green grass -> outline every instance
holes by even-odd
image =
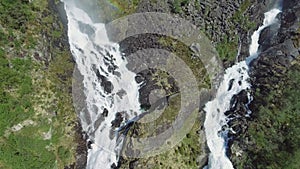
[[[15,58],[10,60],[2,56],[0,59],[0,77],[4,79],[0,83],[1,88],[0,97],[0,117],[1,121],[0,126],[0,163],[7,168],[21,169],[28,168],[52,168],[55,164],[55,153],[52,151],[45,148],[53,143],[55,144],[58,142],[53,142],[43,139],[41,135],[41,130],[50,128],[50,124],[41,122],[42,118],[35,118],[34,101],[34,87],[32,83],[31,72],[35,64],[29,59],[25,59]],[[38,126],[26,126],[19,131],[6,134],[10,127],[11,127],[28,119],[32,119],[38,121]]]
[[[107,9],[109,13],[104,14],[107,15],[111,15],[112,19],[116,19],[117,18],[135,13],[140,2],[140,0],[108,0],[109,3],[108,4],[106,0],[99,0],[100,5],[102,9],[102,10],[106,11]],[[113,10],[110,8],[108,7],[112,7],[115,9]],[[104,8],[107,7],[109,8]]]
[[[57,18],[48,8],[48,2],[43,0],[36,0],[31,3],[19,0],[4,0],[0,2],[0,23],[3,28],[0,28],[0,138],[0,168],[16,169],[21,168],[63,168],[75,162],[75,151],[77,144],[75,141],[75,132],[74,127],[77,121],[76,114],[72,105],[72,100],[70,91],[72,84],[71,79],[74,65],[72,61],[71,55],[67,48],[63,49],[55,43],[61,41],[62,33],[62,25]],[[19,124],[23,124],[27,120],[31,120],[35,124],[24,125],[24,127],[18,131],[13,131],[11,127]],[[51,129],[52,137],[46,141],[43,135]],[[37,53],[39,53],[41,60],[36,60],[33,56]]]
[[[199,135],[196,131],[200,130],[201,123],[199,118],[197,118],[192,128],[189,133],[185,135],[185,136],[181,141],[181,142],[176,145],[168,150],[157,155],[145,158],[140,158],[138,162],[138,166],[135,168],[143,168],[166,169],[176,169],[180,168],[185,169],[196,169],[200,167],[198,162],[197,161],[197,157],[198,159],[199,155],[203,154],[203,148],[201,148],[200,139]],[[134,159],[125,159],[128,161],[120,167],[123,169],[127,169],[129,165],[129,161]]]
[[[1,0],[0,5],[0,19],[1,23],[6,23],[4,24],[10,25],[11,28],[21,30],[21,32],[24,32],[26,29],[26,23],[34,20],[34,16],[32,12],[31,5],[26,5],[26,2],[19,0]]]
[[[248,31],[252,29],[256,28],[256,23],[255,23],[251,21],[250,20],[248,16],[245,16],[245,12],[247,11],[251,4],[250,0],[247,0],[243,2],[240,7],[233,16],[234,17],[230,18],[233,22],[239,25],[241,25],[241,28],[245,30],[246,31]]]
[[[35,137],[31,137],[30,135],[12,134],[6,139],[0,141],[0,158],[2,163],[4,164],[5,168],[22,169],[30,168],[35,169],[41,168],[48,169],[54,168],[55,164],[55,156],[52,152],[47,150],[46,148],[50,143],[49,141],[45,141]]]
[[[217,43],[216,48],[217,51],[219,55],[220,59],[224,60],[223,61],[227,60],[232,61],[234,61],[238,52],[237,45],[238,47],[238,41],[237,39],[233,41],[229,41],[228,38],[225,38],[225,40],[219,43]]]
[[[179,41],[173,39],[169,37],[161,37],[160,42],[163,46],[168,47],[170,51],[174,53],[177,56],[184,61],[191,70],[196,79],[198,83],[199,89],[204,88],[209,88],[210,86],[210,80],[205,68],[200,58],[196,57],[193,57],[193,51],[183,43]]]
[[[285,162],[286,166],[284,167],[287,169],[298,169],[300,166],[300,159],[299,161],[300,157],[300,151],[298,148],[298,150],[294,152],[292,157]]]
[[[0,57],[0,75],[1,79],[0,86],[0,119],[5,119],[0,124],[0,135],[3,135],[6,128],[18,123],[24,120],[33,115],[32,103],[30,101],[32,98],[32,84],[30,75],[31,59],[22,59],[18,58],[10,60],[6,59],[4,56]]]
[[[172,4],[172,12],[175,13],[181,13],[182,11],[182,6],[183,6],[189,3],[189,0],[175,0]]]
[[[299,59],[288,71],[286,76],[281,78],[283,83],[279,83],[278,87],[270,93],[263,97],[264,102],[255,115],[256,117],[254,121],[250,123],[249,132],[250,139],[254,142],[253,146],[249,146],[247,153],[245,165],[246,164],[254,167],[251,168],[266,168],[271,169],[284,168],[288,169],[299,168],[299,160],[300,142],[300,101],[299,97],[300,93],[299,82],[300,84],[300,65]],[[262,97],[259,90],[255,95],[258,97]]]

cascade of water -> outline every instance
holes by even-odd
[[[251,38],[252,42],[249,49],[250,55],[246,60],[237,63],[231,67],[225,70],[224,78],[219,87],[215,99],[209,102],[205,106],[206,118],[204,123],[207,142],[208,146],[210,150],[209,161],[207,168],[216,169],[230,169],[234,167],[226,155],[226,149],[227,145],[226,141],[228,132],[228,129],[225,129],[229,119],[224,114],[230,107],[230,101],[233,96],[237,94],[243,90],[249,89],[251,86],[247,80],[249,77],[248,73],[249,67],[249,63],[258,56],[258,48],[259,46],[258,41],[260,33],[263,29],[267,27],[276,22],[276,17],[280,10],[278,9],[273,9],[265,13],[265,17],[263,23],[263,25],[259,27],[257,31],[254,32]],[[252,100],[251,96],[248,93],[249,100]]]
[[[139,87],[135,80],[135,73],[128,70],[126,66],[127,62],[119,51],[119,45],[114,43],[110,42],[106,32],[105,25],[101,23],[94,23],[87,13],[75,5],[73,1],[65,1],[65,8],[68,19],[68,33],[70,48],[78,69],[83,78],[84,93],[86,97],[85,103],[88,110],[80,112],[79,115],[83,129],[87,134],[90,142],[92,143],[88,152],[87,168],[110,168],[114,163],[117,164],[119,151],[122,146],[122,139],[118,139],[117,130],[121,127],[129,120],[133,118],[140,113],[139,95],[138,91]]]
[[[127,61],[119,51],[119,45],[111,42],[107,36],[104,23],[94,23],[87,13],[83,10],[79,8],[70,0],[64,3],[68,19],[68,34],[71,51],[76,62],[79,71],[83,77],[83,82],[86,106],[88,111],[84,113],[82,111],[79,115],[83,129],[87,134],[92,143],[88,153],[88,157],[87,168],[110,168],[112,164],[117,163],[118,153],[123,140],[118,140],[117,136],[115,132],[120,126],[124,125],[127,120],[133,119],[136,115],[140,113],[139,96],[138,90],[139,86],[135,81],[135,74],[126,68]],[[224,78],[217,92],[215,99],[207,103],[205,107],[207,113],[204,126],[207,139],[207,143],[210,150],[209,163],[208,167],[213,169],[224,168],[233,168],[232,164],[226,156],[226,144],[225,139],[227,135],[227,130],[222,132],[222,128],[227,124],[228,120],[224,114],[229,108],[231,98],[241,91],[251,87],[247,80],[249,78],[248,71],[248,64],[257,57],[259,34],[263,29],[276,21],[275,17],[280,12],[277,8],[265,13],[265,19],[263,24],[252,36],[252,43],[249,50],[251,55],[244,61],[240,62],[229,68],[225,72]],[[116,124],[116,118],[122,120],[121,124]],[[111,126],[115,123],[115,127]]]

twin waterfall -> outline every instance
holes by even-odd
[[[89,144],[87,167],[89,169],[109,169],[113,165],[118,164],[118,154],[123,145],[121,136],[116,132],[120,127],[125,125],[125,122],[132,119],[141,113],[139,99],[139,85],[135,80],[135,74],[126,68],[127,61],[119,51],[119,45],[109,41],[104,24],[94,22],[87,13],[72,1],[66,1],[65,5],[68,21],[68,35],[71,52],[76,62],[77,68],[82,76],[85,100],[86,111],[82,110],[79,114],[83,130],[87,133],[90,145]],[[248,72],[249,68],[248,64],[257,57],[258,47],[258,40],[260,31],[276,21],[276,15],[281,11],[277,9],[273,9],[266,13],[263,25],[252,35],[252,43],[250,47],[250,56],[244,61],[240,62],[225,70],[224,77],[216,94],[216,98],[205,105],[206,118],[204,126],[207,139],[207,143],[210,150],[209,161],[207,168],[216,169],[229,169],[233,167],[230,161],[226,155],[226,138],[228,130],[222,131],[222,127],[227,125],[229,119],[224,114],[229,108],[231,98],[241,91],[251,87],[247,80],[249,77]],[[228,88],[233,78],[232,87]]]

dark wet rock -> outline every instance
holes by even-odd
[[[115,75],[119,77],[121,77],[121,73],[117,71],[113,71],[113,75]]]
[[[151,106],[151,104],[149,98],[151,92],[158,89],[163,90],[165,91],[166,95],[165,97],[179,92],[179,90],[173,77],[168,77],[168,84],[160,84],[158,83],[158,79],[155,78],[155,74],[157,73],[157,70],[153,69],[148,69],[150,70],[144,70],[140,72],[137,74],[138,78],[138,79],[142,79],[142,83],[140,88],[139,90],[140,98],[139,96],[139,101],[141,105],[141,108],[145,110],[149,110]],[[167,86],[171,86],[172,87],[167,87]]]
[[[169,12],[170,10],[170,5],[166,0],[156,1],[155,2],[155,3],[150,2],[152,1],[146,0],[141,0],[141,1],[138,7],[137,12]]]
[[[142,83],[145,79],[141,74],[137,74],[135,78],[135,81],[138,83]]]
[[[239,96],[239,98],[232,98],[232,110],[228,111],[226,115],[232,115],[233,120],[229,122],[229,126],[236,132],[229,132],[230,139],[229,143],[230,147],[229,151],[231,160],[235,166],[240,166],[251,169],[255,167],[256,164],[250,164],[244,161],[245,157],[250,157],[256,154],[247,154],[249,149],[255,147],[255,145],[251,139],[248,129],[249,126],[256,121],[261,106],[269,104],[266,99],[272,91],[275,97],[281,92],[279,86],[284,86],[285,82],[286,73],[292,65],[292,62],[299,56],[300,46],[299,40],[300,38],[299,26],[300,20],[300,1],[293,0],[289,1],[283,1],[283,12],[278,17],[281,26],[275,28],[274,25],[263,30],[259,40],[261,53],[259,54],[258,58],[251,63],[251,69],[250,73],[252,88],[251,88],[254,99],[249,106],[252,112],[251,116],[245,119],[242,115],[247,111],[247,106],[241,107],[247,101],[243,96]],[[238,106],[240,101],[241,102],[240,106]]]
[[[99,81],[100,81],[100,85],[103,87],[105,92],[110,93],[112,92],[113,88],[113,86],[111,82],[109,81],[108,81],[107,77],[104,76],[100,74],[100,71],[95,67],[97,66],[93,65],[93,69],[96,75],[97,76]]]
[[[228,91],[230,91],[232,88],[233,83],[235,79],[231,79],[229,82],[229,86],[227,90]]]
[[[229,42],[236,42],[238,37],[241,48],[239,56],[239,60],[242,60],[249,55],[248,49],[251,42],[250,36],[257,27],[253,27],[246,26],[246,22],[242,23],[238,22],[233,18],[241,17],[256,24],[257,26],[261,24],[263,20],[263,16],[264,12],[268,11],[273,6],[275,2],[271,0],[261,1],[248,1],[244,0],[234,1],[228,1],[208,0],[200,1],[192,0],[183,6],[183,10],[179,14],[180,16],[189,20],[193,22],[197,26],[201,28],[212,41],[215,44]],[[226,62],[224,63],[225,67],[232,65],[232,63]],[[175,0],[169,0],[169,1],[173,5]],[[238,10],[244,10],[239,12],[238,14]]]
[[[241,92],[236,95],[234,95],[230,101],[230,107],[229,111],[225,112],[225,116],[226,115],[229,117],[246,117],[247,111],[247,107],[245,105],[249,102],[248,95],[247,91],[246,90],[242,90]]]
[[[111,169],[118,169],[117,165],[114,163],[111,165]]]
[[[266,28],[261,31],[258,43],[259,43],[260,47],[259,46],[259,51],[262,52],[274,45],[276,42],[276,37],[278,30],[280,26],[280,24],[278,23],[276,23]]]
[[[91,144],[93,144],[93,143],[90,139],[87,143],[87,147],[88,149],[92,149]]]
[[[123,116],[121,112],[117,112],[115,116],[115,118],[111,123],[112,127],[114,127],[115,128],[120,127],[120,126],[123,121]]]
[[[107,117],[109,112],[105,107],[102,114],[104,117]]]
[[[103,116],[99,116],[101,117],[97,118],[96,122],[95,120],[93,127],[94,125],[94,131],[95,131],[99,128],[101,124],[105,119]]]
[[[87,137],[85,133],[83,131],[82,133],[82,128],[79,122],[78,123],[76,126],[76,141],[78,145],[76,151],[76,160],[75,164],[76,164],[74,168],[77,169],[81,169],[86,167],[87,159],[87,151],[90,146],[91,145],[87,144]]]
[[[132,160],[134,161],[130,161],[129,164],[129,169],[134,169],[137,164],[136,165],[137,161],[138,160]]]
[[[79,22],[79,27],[80,31],[88,35],[93,35],[95,32],[95,30],[89,25],[82,22]]]
[[[125,90],[121,89],[121,90],[117,92],[117,94],[120,98],[124,98],[122,97],[125,96],[127,94]]]
[[[166,37],[162,35],[145,33],[146,34],[142,34],[129,37],[120,42],[120,46],[121,52],[125,54],[125,56],[129,56],[130,54],[135,53],[139,50],[151,48],[158,49],[164,49],[168,50],[169,49],[167,46],[163,46],[159,41],[161,37]]]
[[[104,77],[102,82],[101,80],[101,86],[105,87],[104,88],[104,91],[108,93],[111,93],[113,89],[113,86],[111,82],[106,80]]]

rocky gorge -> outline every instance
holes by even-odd
[[[225,68],[229,67],[237,61],[245,59],[249,54],[250,36],[262,23],[264,13],[278,4],[282,6],[282,12],[278,16],[279,22],[268,27],[263,30],[259,39],[260,51],[258,58],[251,63],[250,78],[251,90],[244,90],[231,99],[231,107],[225,114],[232,119],[228,125],[233,130],[229,134],[229,144],[227,153],[235,168],[299,168],[300,146],[300,115],[299,95],[300,71],[299,49],[300,45],[300,3],[296,0],[285,0],[281,1],[265,0],[256,1],[252,0],[200,0],[100,0],[96,1],[88,0],[92,7],[100,11],[92,14],[96,18],[106,12],[105,21],[108,22],[118,17],[138,12],[149,12],[153,11],[168,13],[179,16],[189,21],[198,27],[204,32],[215,47]],[[19,13],[5,12],[4,8],[13,9],[8,1],[0,2],[2,11],[0,19],[0,57],[10,60],[0,65],[2,70],[13,69],[14,59],[32,59],[30,74],[33,78],[34,89],[21,97],[33,101],[34,113],[25,117],[38,122],[37,126],[27,127],[20,131],[0,138],[0,168],[15,168],[23,160],[28,162],[27,166],[45,168],[49,167],[82,169],[86,167],[87,153],[92,143],[87,141],[88,137],[82,130],[71,102],[72,72],[75,64],[70,51],[67,34],[67,17],[62,2],[51,0],[46,2],[38,1],[23,1],[15,5],[21,5],[26,11],[19,17]],[[195,118],[197,122],[181,143],[166,153],[144,159],[120,157],[119,163],[111,167],[118,168],[201,168],[206,165],[209,151],[207,147],[203,130],[204,113]],[[168,127],[176,115],[178,100],[178,89],[175,82],[168,74],[153,69],[139,74],[135,80],[139,82],[146,81],[147,85],[140,89],[142,108],[146,109],[150,107],[149,90],[165,88],[169,100],[165,103],[173,105],[169,110],[170,114],[164,116],[158,122],[168,124],[163,127]],[[189,57],[193,56],[192,49],[179,42],[160,35],[147,34],[126,39],[120,43],[120,50],[128,55],[140,49],[151,47],[168,50],[177,54]],[[193,63],[187,60],[197,74],[202,78],[206,72],[201,61],[197,60]],[[131,127],[128,134],[132,136],[143,135],[147,126],[136,124]],[[0,99],[1,107],[8,104],[5,101],[8,91],[13,91],[12,84],[2,82],[5,90],[0,92],[5,99]],[[24,120],[14,117],[10,119],[6,116],[5,121],[11,121],[16,122],[3,127],[1,122],[1,132]],[[52,130],[52,138],[48,140],[42,140],[41,134]],[[200,78],[201,87],[209,87],[209,80]],[[30,165],[30,160],[24,158],[35,159],[38,151],[40,158]],[[110,5],[106,9],[95,7],[102,4]],[[111,91],[111,84],[106,83],[102,85]],[[118,120],[113,124],[119,126],[122,121]],[[0,113],[4,114],[6,109],[0,109]],[[206,98],[213,99],[214,95],[212,94]],[[252,99],[251,104],[248,96],[249,92]],[[30,140],[30,143],[24,142],[18,140]],[[103,113],[106,117],[108,113],[107,109]],[[158,133],[165,128],[158,128]],[[10,112],[15,112],[14,106]],[[32,147],[32,143],[38,146]]]
[[[299,87],[291,84],[297,83],[297,79],[299,68],[299,7],[300,3],[296,1],[283,1],[282,8],[282,12],[278,17],[280,22],[264,29],[261,34],[259,41],[261,52],[256,60],[251,63],[251,81],[252,87],[251,92],[254,100],[247,106],[248,101],[245,90],[232,99],[233,106],[227,114],[236,118],[230,122],[230,126],[234,129],[235,133],[231,133],[232,138],[230,149],[230,156],[233,163],[239,168],[260,168],[268,166],[274,168],[283,168],[287,166],[291,167],[289,158],[298,158],[297,153],[299,144],[297,136],[289,132],[294,132],[295,127],[299,129],[295,123],[299,123],[299,107],[286,104],[291,98],[288,93],[291,91],[299,91]],[[250,108],[252,114],[249,116],[245,116]],[[295,121],[290,122],[289,118],[295,118]],[[291,114],[295,115],[292,117],[285,117]],[[286,110],[290,105],[293,109]],[[295,138],[289,138],[291,134]],[[281,158],[286,158],[287,162]],[[292,71],[294,76],[290,75]]]
[[[249,133],[249,128],[253,127],[253,121],[257,122],[258,115],[262,105],[271,104],[263,99],[269,96],[270,91],[275,91],[284,85],[283,80],[292,64],[299,54],[299,39],[299,15],[297,12],[297,2],[289,1],[283,1],[282,4],[282,12],[279,17],[281,23],[272,25],[264,29],[259,40],[260,48],[260,55],[251,65],[251,83],[253,87],[250,91],[243,91],[231,99],[232,105],[230,109],[225,113],[228,117],[233,118],[228,125],[235,131],[229,134],[230,137],[228,150],[228,154],[233,163],[236,168],[260,168],[259,161],[254,159],[257,148]],[[151,11],[172,13],[180,16],[190,21],[201,28],[211,40],[216,47],[223,62],[225,67],[228,67],[238,60],[243,60],[249,55],[248,51],[250,42],[250,36],[255,29],[262,23],[263,13],[273,7],[277,3],[281,2],[269,1],[214,1],[216,2],[208,1],[165,1],[153,2],[142,0],[134,8],[133,12],[151,12]],[[151,46],[157,48],[163,48],[175,51],[169,47],[163,45],[160,41],[162,37],[153,35],[148,35],[128,39],[121,43],[121,50],[127,54],[133,53],[136,50]],[[116,168],[138,168],[145,165],[149,168],[156,166],[155,161],[160,161],[160,156],[148,159],[131,159],[121,158],[120,162]],[[150,86],[141,90],[143,98],[148,98],[148,91],[154,88],[161,88],[152,84],[156,81],[150,82]],[[198,167],[205,165],[205,154],[201,160],[196,163]],[[254,100],[250,104],[247,95],[250,92]],[[140,76],[138,80],[153,78],[151,76],[147,77]],[[141,100],[145,106],[149,105],[149,101],[145,100]],[[138,126],[133,133],[141,132]],[[279,81],[282,85],[270,85]],[[176,93],[176,89],[171,89],[171,93]],[[253,112],[250,116],[246,115],[249,111]],[[186,152],[194,149],[182,149]],[[160,162],[161,167],[166,165]],[[273,65],[278,65],[275,70]],[[205,117],[199,117],[201,121]],[[186,54],[186,49],[183,49],[184,53]],[[200,125],[196,132],[199,132]],[[174,82],[169,80],[171,84]]]
[[[277,70],[284,75],[286,71],[280,68],[282,63],[286,68],[298,54],[297,46],[293,46],[296,38],[299,39],[296,26],[299,21],[295,13],[297,4],[291,9],[292,4],[297,2],[283,1],[283,11],[279,18],[281,23],[272,25],[263,30],[259,41],[261,54],[251,65],[251,83],[254,87],[249,91],[243,91],[231,99],[232,105],[229,111],[225,113],[228,117],[233,118],[228,125],[235,131],[229,134],[230,138],[229,142],[228,153],[235,167],[239,168],[252,167],[256,168],[260,165],[250,160],[252,155],[249,149],[254,143],[249,140],[249,126],[258,116],[259,107],[264,103],[263,100],[267,96],[269,91],[273,90],[270,84],[278,82],[283,75],[276,79],[272,76],[273,81],[270,79],[266,79],[267,75],[261,73],[271,71],[275,63],[281,65]],[[202,29],[216,47],[223,62],[225,67],[228,67],[236,61],[245,59],[249,54],[250,36],[255,29],[262,23],[263,13],[281,2],[276,1],[214,1],[166,1],[152,2],[143,0],[134,5],[134,10],[130,9],[131,12],[165,12],[178,15],[190,21]],[[121,49],[127,55],[141,49],[149,47],[160,48],[176,51],[168,46],[161,45],[161,39],[165,37],[153,35],[144,35],[127,39],[121,43]],[[120,163],[114,168],[133,168],[146,167],[150,168],[156,166],[155,161],[161,161],[162,155],[147,159],[131,159],[121,158]],[[147,86],[139,91],[142,93],[142,102],[146,109],[149,105],[149,100],[147,100],[150,90],[161,87],[153,85],[157,82],[153,81]],[[268,50],[269,48],[282,50],[283,48],[286,53],[282,56],[289,56],[289,60],[277,57],[268,58],[263,56],[271,56],[275,54],[275,50]],[[205,152],[201,152],[202,156],[197,163],[198,167],[204,166],[206,161]],[[139,76],[137,81],[154,78],[155,71],[145,76]],[[176,165],[170,165],[163,162],[159,162],[160,167],[179,167]],[[143,131],[144,129],[140,127],[134,127],[133,135]],[[250,104],[247,95],[250,92],[254,100]],[[284,39],[288,33],[290,40],[284,41]],[[193,147],[191,150],[183,148],[183,151],[195,151]],[[181,149],[182,145],[175,149],[175,152]],[[203,127],[199,126],[196,133],[201,133],[199,129]],[[249,111],[253,112],[250,116],[246,115]],[[257,95],[257,91],[266,93]],[[183,49],[183,53],[187,54],[186,49]],[[170,93],[178,91],[171,89]],[[202,122],[204,117],[199,117]],[[290,27],[293,27],[293,31],[290,31]],[[249,164],[253,162],[256,166]],[[174,83],[169,79],[170,84]],[[264,57],[267,61],[262,61]],[[205,147],[205,143],[200,146]],[[266,55],[267,51],[271,53]],[[279,36],[282,38],[275,38]]]
[[[250,35],[262,22],[264,12],[277,5],[281,5],[282,2],[276,1],[246,1],[230,2],[232,1],[220,2],[202,1],[197,3],[197,1],[181,1],[179,9],[174,6],[179,2],[173,1],[153,3],[143,0],[137,8],[138,12],[156,11],[159,12],[170,12],[178,15],[191,21],[205,32],[215,45],[226,68],[231,65],[236,61],[245,59],[249,55]],[[254,107],[260,107],[261,103],[259,98],[264,99],[266,95],[255,95],[256,86],[260,84],[252,79],[262,76],[262,72],[268,72],[265,70],[263,71],[257,63],[266,50],[275,44],[274,36],[278,35],[277,33],[280,23],[278,23],[264,29],[259,40],[261,54],[258,59],[251,64],[251,83],[254,88],[250,91],[243,91],[231,99],[232,107],[225,114],[230,118],[234,118],[229,122],[229,126],[235,132],[229,133],[230,137],[228,150],[228,154],[231,158],[235,167],[240,168],[249,167],[251,161],[243,161],[243,152],[246,148],[248,143],[248,137],[245,136],[248,131],[247,123],[256,118],[257,108],[255,111]],[[290,13],[290,5],[294,2],[285,1],[283,4],[283,13],[279,17],[290,14],[279,22],[286,22],[285,20],[291,17],[292,22],[299,24],[292,11]],[[289,41],[288,49],[284,47],[286,51],[293,53],[293,57],[299,54],[297,47],[291,47],[291,41]],[[138,44],[151,44],[152,40],[140,38]],[[276,82],[279,78],[271,82],[265,79],[260,79],[267,85]],[[250,92],[254,100],[249,106],[248,93]],[[294,31],[292,39],[298,39],[297,27]],[[268,64],[264,69],[272,70],[273,64]],[[133,167],[138,164],[138,160],[134,160],[130,167]],[[249,117],[248,113],[249,111],[254,112]],[[286,37],[282,33],[280,37]],[[273,38],[273,41],[269,40]],[[270,63],[268,61],[264,63]],[[136,41],[131,42],[135,43]]]

